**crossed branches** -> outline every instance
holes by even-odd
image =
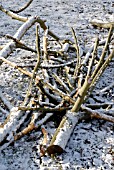
[[[88,117],[102,119],[113,122],[114,124],[114,119],[113,115],[109,115],[105,114],[105,110],[102,108],[103,113],[96,111],[96,107],[100,107],[98,104],[93,106],[87,104],[87,101],[95,86],[98,81],[106,68],[109,64],[114,56],[114,49],[109,51],[108,55],[108,49],[110,48],[111,38],[113,34],[113,24],[110,24],[109,34],[108,32],[107,40],[102,42],[97,38],[95,44],[92,45],[84,57],[82,54],[81,56],[79,48],[80,48],[74,29],[72,27],[72,33],[74,38],[74,42],[67,40],[63,41],[56,35],[46,27],[45,22],[37,16],[28,18],[18,15],[13,12],[7,10],[0,6],[0,10],[8,15],[14,19],[24,22],[24,23],[18,30],[16,34],[12,37],[9,35],[6,37],[11,39],[11,42],[6,45],[0,52],[0,65],[4,62],[31,78],[28,90],[27,90],[24,102],[20,106],[12,108],[8,102],[6,102],[7,107],[11,109],[9,115],[5,121],[0,127],[0,142],[2,142],[1,150],[8,146],[12,141],[16,140],[25,135],[33,130],[38,128],[51,117],[57,114],[62,115],[59,126],[53,137],[47,150],[51,156],[51,153],[49,148],[51,145],[53,149],[58,146],[64,150],[74,128],[79,121]],[[36,64],[34,66],[33,72],[29,72],[26,68],[26,66],[20,66],[12,62],[6,58],[17,48],[28,50],[35,53],[37,60]],[[36,45],[35,50],[27,46],[21,42],[21,39],[28,29],[36,23],[40,24],[36,26]],[[57,50],[52,46],[53,50],[48,50],[48,42],[50,41],[50,37],[54,39],[54,41],[60,45],[59,50]],[[17,131],[23,124],[29,114],[30,114],[30,122],[27,127],[23,128],[23,130],[17,133]],[[41,49],[39,31],[40,28],[43,28],[44,32],[43,41],[43,49]],[[102,54],[99,57],[98,61],[97,54],[100,44],[103,44]],[[113,109],[113,103],[109,103],[105,104],[104,102],[103,107],[107,108],[110,104],[110,109]],[[32,91],[34,87],[37,92],[36,96],[32,96]],[[3,95],[0,96],[3,102],[5,101]],[[94,111],[91,107],[95,107]],[[17,12],[19,12],[24,9],[22,9]],[[109,88],[113,87],[111,85]],[[32,1],[29,1],[30,4]],[[53,150],[52,154],[54,154]]]

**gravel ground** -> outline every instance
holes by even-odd
[[[71,138],[66,148],[66,153],[63,153],[56,161],[51,159],[48,157],[44,157],[42,160],[42,164],[40,163],[39,156],[37,151],[38,145],[42,140],[40,131],[34,132],[30,134],[15,142],[13,146],[9,146],[1,153],[0,158],[0,170],[15,170],[19,169],[22,170],[31,169],[35,170],[42,169],[61,169],[84,170],[88,169],[93,170],[113,170],[114,166],[114,128],[113,124],[104,121],[94,120],[90,121],[84,121],[80,123],[75,128]],[[113,8],[114,0],[79,0],[75,1],[75,0],[70,1],[66,0],[34,0],[28,9],[20,14],[24,16],[37,15],[46,20],[51,30],[56,34],[62,38],[67,38],[71,37],[71,26],[75,28],[80,44],[87,50],[92,42],[94,42],[96,35],[99,35],[100,38],[105,38],[107,34],[107,30],[101,29],[94,29],[90,24],[91,19],[99,19],[103,21],[114,21],[114,6]],[[24,98],[25,92],[28,86],[28,78],[24,77],[17,71],[13,69],[6,64],[3,63],[0,69],[0,88],[2,91],[14,106],[18,105]],[[22,23],[11,19],[0,11],[0,45],[4,45],[8,40],[5,39],[4,35],[7,34],[13,35]],[[114,60],[104,73],[101,79],[96,88],[96,90],[100,90],[108,85],[112,82],[114,82]],[[29,56],[32,58],[32,54],[30,52],[20,51],[18,48],[9,58],[10,60],[19,63],[21,62]],[[12,9],[18,9],[18,7],[23,5],[27,1],[23,0],[18,1],[12,0],[6,0],[2,1],[2,0],[0,2],[4,7]],[[23,37],[23,41],[32,46],[36,45],[35,44],[35,26]],[[100,98],[103,102],[108,101],[114,101],[114,89],[110,89],[109,94],[99,94]],[[54,133],[54,127],[53,122],[50,122],[44,126],[49,131],[50,135]],[[5,119],[6,115],[0,114],[0,118],[1,122]],[[25,82],[23,86],[23,81]]]

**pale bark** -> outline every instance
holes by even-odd
[[[59,145],[64,151],[65,149],[65,148],[70,137],[72,133],[74,128],[79,121],[79,120],[83,118],[83,114],[82,117],[78,111],[78,113],[74,112],[71,112],[69,110],[62,120],[54,135],[50,143],[50,147],[52,145]]]
[[[108,28],[106,29],[110,28],[111,24],[112,25],[114,29],[114,22],[103,22],[98,20],[94,20],[90,22],[93,26],[95,26],[103,28]]]
[[[2,142],[6,136],[6,135],[11,133],[16,130],[16,125],[18,125],[19,121],[18,121],[20,117],[24,116],[25,112],[21,111],[19,111],[17,107],[13,108],[12,107],[10,114],[7,118],[3,125],[3,127],[0,127],[0,142]]]

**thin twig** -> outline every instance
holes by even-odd
[[[6,114],[7,115],[10,113],[8,111],[4,109],[0,106],[0,110],[1,112]]]
[[[96,54],[99,42],[99,40],[97,36],[95,43],[94,50],[93,51],[91,60],[89,64],[88,69],[87,76],[90,76],[92,71],[92,67]]]
[[[101,55],[100,60],[97,65],[92,75],[92,79],[96,76],[96,72],[97,73],[99,69],[102,65],[104,61],[104,58],[107,52],[107,47],[108,49],[109,44],[113,31],[113,27],[111,26],[109,31],[107,39],[103,50]]]
[[[113,106],[114,104],[113,102],[108,102],[104,103],[99,103],[91,104],[87,104],[85,105],[89,108],[95,109],[106,108],[109,106]]]
[[[0,98],[3,102],[5,106],[6,105],[9,110],[13,108],[12,104],[7,100],[9,99],[6,99],[6,98],[3,94],[1,90],[0,91]]]
[[[95,85],[99,79],[101,75],[102,75],[106,68],[109,64],[112,59],[113,57],[114,59],[114,48],[111,53],[108,57],[104,63],[100,68],[97,73],[94,77],[91,84],[91,91],[92,91]]]
[[[76,59],[75,59],[73,60],[72,60],[63,64],[55,64],[51,65],[51,64],[46,65],[42,64],[41,65],[40,67],[45,69],[54,68],[59,68],[63,67],[68,66],[76,62]]]
[[[59,107],[55,108],[48,108],[44,107],[46,108],[42,107],[32,107],[26,106],[28,107],[24,106],[20,106],[19,105],[18,110],[26,111],[30,110],[28,111],[36,111],[49,112],[47,113],[52,112],[56,112],[56,111],[60,112],[66,110],[68,110],[72,107],[63,107],[57,108]]]
[[[14,140],[18,140],[19,139],[23,136],[27,134],[35,129],[36,129],[35,122],[41,114],[42,113],[33,113],[31,119],[31,120],[27,127],[25,128],[20,132],[15,135],[14,136]]]
[[[65,91],[69,93],[70,91],[70,90],[67,85],[63,82],[63,80],[59,78],[59,75],[58,77],[56,73],[52,73],[54,74],[52,75],[60,85],[62,85],[65,90]]]
[[[74,103],[74,100],[69,96],[65,93],[63,92],[59,89],[57,89],[49,83],[45,82],[47,83],[43,82],[42,83],[46,85],[49,89],[58,94],[66,100],[72,103]]]
[[[15,64],[15,63],[8,60],[3,57],[0,57],[0,61],[1,60],[6,63],[13,67],[14,68],[18,70],[22,73],[30,77],[32,77],[33,74],[30,72],[24,69],[22,69],[22,68],[17,66],[17,64]],[[36,76],[36,80],[39,81],[40,79],[40,77],[38,76]]]
[[[113,81],[110,85],[97,92],[98,93],[102,93],[109,90],[114,87],[114,83]]]
[[[37,56],[37,62],[34,68],[32,76],[30,82],[26,95],[25,100],[24,98],[24,103],[25,103],[29,96],[30,96],[32,88],[33,81],[34,81],[36,77],[36,73],[38,68],[40,64],[40,48],[39,50],[40,46],[40,44],[39,40],[40,42],[39,38],[38,29],[38,25],[36,25],[36,42],[37,54],[38,58]]]
[[[78,69],[80,68],[81,60],[80,55],[78,42],[75,32],[73,28],[71,28],[73,37],[74,37],[75,46],[77,58],[77,61],[74,73],[74,76],[78,75],[77,74]]]
[[[17,39],[18,40],[20,40],[29,28],[35,23],[36,19],[35,17],[30,17],[18,30],[13,37]],[[6,45],[0,52],[0,57],[1,57],[4,58],[2,57],[6,58],[14,51],[16,47],[16,43],[13,41],[12,41]],[[0,66],[2,63],[2,61],[0,61]]]

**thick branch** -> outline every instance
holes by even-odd
[[[91,79],[88,77],[87,76],[83,85],[79,91],[78,97],[72,109],[71,108],[71,112],[78,112],[82,103],[83,103],[85,97],[89,88],[91,83]]]
[[[0,10],[8,15],[14,19],[24,22],[27,22],[25,21],[29,20],[29,18],[20,16],[20,15],[15,14],[12,12],[5,9],[1,6],[0,5]],[[47,28],[46,24],[45,26],[45,21],[44,21],[38,17],[34,17],[32,18],[36,18],[36,22],[38,22],[43,30],[46,30]],[[53,32],[49,30],[48,34],[58,41],[59,41],[60,38],[53,33]]]
[[[35,17],[30,17],[18,30],[16,34],[15,33],[14,38],[17,38],[15,39],[20,40],[29,28],[35,23],[36,19]],[[6,45],[0,52],[0,59],[1,57],[4,58],[2,57],[6,58],[14,51],[16,47],[16,43],[13,41],[12,41]],[[0,61],[0,66],[2,63],[2,61]]]
[[[83,116],[82,116],[78,113],[76,113],[68,111],[67,113],[63,118],[53,137],[50,143],[50,147],[52,145],[58,145],[64,150],[71,134],[74,128],[78,122]]]
[[[16,125],[18,125],[18,121],[21,116],[23,116],[24,112],[23,111],[19,111],[17,107],[13,108],[12,108],[10,113],[3,125],[3,127],[0,127],[0,142],[2,142],[6,136],[8,134],[10,134],[13,130],[17,130],[15,128]]]
[[[91,109],[84,106],[81,106],[81,109],[91,116],[91,118],[95,118],[104,120],[114,123],[114,117],[110,116],[107,115],[99,112]]]
[[[110,28],[111,24],[114,29],[114,22],[105,23],[98,21],[91,21],[90,23],[94,26],[100,27],[103,28],[108,28],[106,29]]]
[[[4,8],[2,7],[4,6],[0,6],[0,10],[5,13],[12,18],[23,22],[25,22],[29,19],[26,17],[25,17],[12,13],[14,12],[9,11]]]

